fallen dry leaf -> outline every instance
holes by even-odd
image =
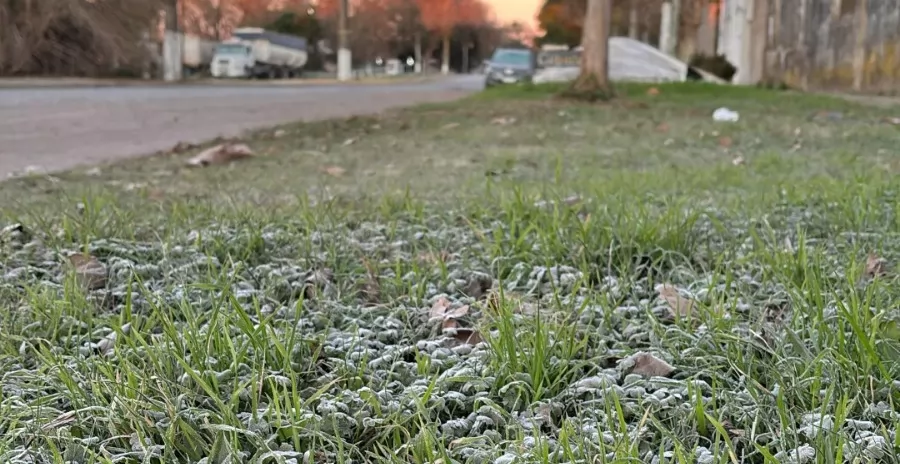
[[[513,124],[516,122],[516,118],[512,117],[497,117],[492,120],[491,123],[495,125],[502,125],[504,126]]]
[[[433,305],[429,313],[429,318],[453,319],[457,319],[468,314],[470,307],[466,305],[450,310],[451,302],[445,297],[440,297]]]
[[[451,122],[451,123],[446,124],[440,129],[445,130],[449,130],[460,126],[460,124],[455,122]]]
[[[186,163],[190,166],[199,167],[229,163],[238,160],[248,158],[254,156],[253,151],[245,144],[239,144],[225,143],[227,144],[218,145],[201,152]]]
[[[493,279],[486,275],[477,274],[472,276],[463,291],[464,294],[477,300],[486,295],[493,285]]]
[[[624,362],[631,365],[630,372],[631,373],[647,377],[667,377],[675,371],[675,368],[666,362],[657,358],[651,354],[643,352],[639,352],[623,361]]]
[[[727,148],[733,145],[733,141],[731,138],[727,136],[723,136],[718,139],[718,144],[720,147]]]
[[[446,312],[450,305],[450,301],[445,297],[441,297],[433,304],[431,309],[429,313],[429,318],[443,318]]]
[[[346,173],[346,169],[338,166],[328,166],[323,168],[323,172],[333,177],[342,177]]]
[[[453,338],[462,344],[469,345],[476,345],[483,342],[483,339],[478,331],[474,329],[468,328],[457,328],[455,336]]]
[[[655,130],[658,132],[663,133],[667,133],[669,130],[669,125],[665,123],[660,123],[660,124],[656,126]]]
[[[356,142],[356,138],[348,138],[350,139],[346,139],[342,144],[342,146],[346,146],[345,147],[353,144]]]
[[[865,265],[865,278],[872,278],[884,276],[887,272],[887,261],[874,253],[870,253],[867,257]]]
[[[280,138],[286,135],[287,134],[286,130],[282,129],[279,129],[274,131],[273,136],[275,138]]]
[[[647,90],[647,95],[651,96],[655,96],[659,95],[660,92],[658,88],[654,87],[652,87]]]
[[[197,148],[197,145],[192,143],[186,142],[179,142],[173,146],[169,151],[170,154],[179,154]]]
[[[313,299],[332,282],[334,275],[332,270],[328,268],[323,268],[323,269],[310,272],[305,279],[303,289],[305,299]]]
[[[99,342],[96,347],[99,353],[103,356],[109,356],[114,353],[114,350],[117,339],[117,332],[113,331]],[[127,323],[121,327],[122,333],[126,335],[130,333],[131,328],[131,324]]]
[[[91,290],[101,288],[106,286],[107,276],[107,269],[101,262],[94,257],[88,254],[73,254],[68,257],[69,262],[73,268],[76,278],[80,285],[86,289]]]
[[[660,297],[661,298],[666,301],[673,316],[678,317],[690,317],[693,311],[694,301],[688,298],[681,296],[676,288],[668,284],[663,284],[656,287]]]

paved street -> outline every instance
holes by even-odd
[[[289,86],[280,85],[186,86],[129,86],[125,87],[0,89],[0,178],[33,166],[52,171],[147,154],[168,148],[179,142],[200,142],[217,137],[237,135],[247,129],[259,128],[293,121],[322,119],[375,113],[389,108],[456,99],[481,89],[481,77],[469,75],[418,83],[376,84],[324,84]]]

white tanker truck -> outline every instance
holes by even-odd
[[[232,38],[217,44],[210,68],[212,76],[218,78],[289,78],[299,76],[308,59],[308,44],[305,38],[268,31],[261,28],[252,28],[248,27],[235,29]]]

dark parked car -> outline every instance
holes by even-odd
[[[502,84],[512,84],[524,82],[530,82],[535,72],[536,66],[535,56],[531,50],[522,48],[497,48],[487,64],[485,71],[486,76],[485,83],[486,87]]]

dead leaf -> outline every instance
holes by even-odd
[[[678,317],[690,317],[693,311],[694,301],[688,298],[681,296],[676,288],[668,284],[664,284],[657,287],[660,298],[666,301],[673,316]]]
[[[731,138],[727,136],[723,136],[718,139],[718,144],[720,147],[727,148],[731,146],[732,146],[733,142]]]
[[[192,143],[182,141],[177,143],[169,150],[169,154],[178,154],[186,152],[197,148],[198,146]]]
[[[114,350],[117,339],[117,332],[113,331],[99,342],[96,346],[96,348],[101,356],[109,356],[114,353]],[[129,334],[131,329],[131,324],[127,323],[120,328],[121,332],[125,335]]]
[[[253,151],[245,144],[239,144],[225,143],[227,144],[218,145],[201,152],[186,163],[190,166],[199,167],[214,165],[225,164],[238,160],[248,158],[254,156]]]
[[[467,305],[465,305],[452,310],[445,311],[444,316],[445,319],[457,319],[463,317],[469,313],[470,307]]]
[[[92,290],[105,287],[107,279],[107,269],[101,262],[94,257],[88,254],[71,254],[68,259],[75,273],[76,279],[82,287],[88,290]]]
[[[654,87],[652,87],[647,90],[647,95],[651,96],[655,96],[659,95],[660,92],[658,88]]]
[[[513,124],[516,122],[516,118],[512,117],[497,117],[492,120],[491,123],[495,125],[500,125],[504,126]]]
[[[493,280],[490,276],[482,274],[475,274],[470,279],[462,293],[476,299],[480,299],[493,287]]]
[[[373,266],[369,260],[362,258],[363,264],[367,271],[367,278],[362,287],[362,294],[366,302],[370,304],[376,304],[380,301],[381,293],[380,281],[379,281],[377,269]]]
[[[667,377],[675,371],[675,368],[666,362],[657,358],[649,353],[639,352],[622,362],[631,364],[630,373],[648,377]]]
[[[323,168],[323,172],[333,177],[342,177],[346,173],[346,169],[338,166],[328,166]]]
[[[279,129],[274,131],[273,136],[275,138],[280,138],[286,135],[287,133],[287,131],[283,129]]]
[[[317,297],[320,291],[330,284],[333,278],[333,270],[324,267],[323,269],[310,272],[305,279],[303,291],[305,299],[313,299]]]
[[[442,329],[455,329],[459,327],[459,322],[455,319],[444,319],[442,322]]]
[[[660,124],[656,126],[655,130],[658,132],[663,133],[667,133],[669,130],[669,125],[665,123],[660,123]]]
[[[346,139],[342,144],[342,146],[349,146],[355,143],[356,142],[356,138],[348,138],[350,139]]]
[[[865,278],[872,278],[884,276],[887,272],[887,261],[874,253],[869,253],[866,260],[865,267]]]
[[[468,328],[457,328],[456,333],[453,338],[458,342],[465,345],[476,345],[483,342],[483,339],[478,331],[474,329]]]
[[[745,159],[741,156],[737,156],[732,160],[732,164],[735,166],[740,166],[745,164]]]
[[[884,120],[887,122],[894,125],[900,125],[900,117],[889,117]]]
[[[429,313],[429,318],[444,318],[446,312],[450,305],[450,301],[445,297],[441,297],[434,303]]]
[[[460,126],[460,124],[455,122],[451,122],[451,123],[446,124],[440,129],[445,130],[449,130]]]

